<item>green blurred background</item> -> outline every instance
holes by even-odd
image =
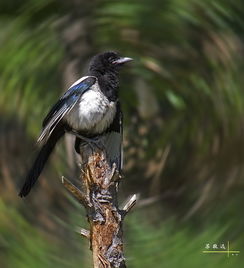
[[[78,177],[71,137],[67,137],[57,147],[39,181],[29,197],[22,201],[17,195],[25,174],[37,150],[36,139],[40,131],[42,120],[50,107],[70,84],[83,75],[90,57],[99,52],[112,49],[136,60],[122,72],[120,93],[124,114],[125,178],[121,185],[120,198],[122,203],[130,194],[140,193],[140,201],[126,219],[124,228],[125,250],[128,268],[160,267],[164,268],[227,267],[244,267],[244,217],[243,213],[244,191],[244,88],[243,60],[244,54],[244,2],[240,0],[231,1],[167,0],[120,0],[116,1],[96,0],[92,1],[78,0],[1,0],[0,5],[0,220],[0,267],[21,268],[42,267],[92,267],[88,242],[73,231],[78,227],[87,226],[84,210],[65,192],[60,182],[61,174],[71,178]],[[232,250],[241,250],[239,255],[215,254],[203,254],[207,243],[211,249],[214,244],[227,246],[228,240]]]

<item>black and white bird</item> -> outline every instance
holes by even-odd
[[[80,154],[80,144],[83,140],[87,140],[91,141],[97,137],[102,135],[106,136],[105,143],[105,148],[111,164],[115,163],[118,169],[121,169],[122,161],[121,153],[122,147],[122,114],[118,97],[118,89],[119,83],[118,72],[123,64],[132,60],[130,57],[121,57],[115,52],[107,52],[96,55],[92,59],[89,66],[88,75],[81,78],[72,85],[51,109],[43,121],[43,128],[37,142],[41,143],[41,147],[32,167],[27,175],[25,182],[19,194],[22,198],[27,195],[37,180],[43,168],[55,146],[58,140],[67,132],[73,133],[76,137],[75,144],[75,151]]]

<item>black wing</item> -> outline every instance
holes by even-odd
[[[118,101],[117,103],[116,115],[112,123],[107,132],[104,136],[104,143],[108,159],[109,159],[111,166],[114,162],[115,163],[118,170],[121,171],[123,164],[123,149],[122,145],[123,137],[123,119],[122,112],[120,108],[120,104]]]
[[[62,118],[73,108],[84,92],[85,92],[90,89],[91,86],[96,83],[96,78],[91,76],[90,76],[83,79],[78,80],[74,85],[69,88],[66,92],[52,108],[45,118],[43,122],[43,128],[41,133],[38,139],[38,142],[45,140],[46,141],[47,139],[53,131]]]

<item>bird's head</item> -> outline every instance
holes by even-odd
[[[106,52],[98,54],[92,58],[89,69],[93,72],[97,72],[101,74],[105,74],[107,72],[118,72],[118,71],[122,65],[123,66],[126,63],[132,61],[132,58],[126,57],[121,57],[117,52],[109,51],[110,52]]]

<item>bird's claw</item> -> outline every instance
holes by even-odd
[[[69,132],[82,140],[87,144],[93,149],[95,149],[95,147],[101,150],[105,149],[104,148],[104,144],[100,138],[99,137],[89,138],[85,137],[81,135],[75,131],[74,132],[73,130]]]

